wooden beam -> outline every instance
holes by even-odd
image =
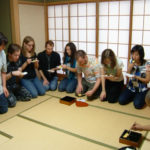
[[[19,11],[18,0],[10,0],[10,6],[11,16],[11,20],[12,34],[12,42],[14,43],[21,44],[20,39],[20,31],[19,16]]]
[[[43,6],[46,4],[42,2],[36,2],[24,1],[23,0],[21,1],[19,0],[18,3],[19,4],[34,5]],[[10,1],[11,1],[12,0],[10,0]]]
[[[131,0],[130,3],[130,17],[129,30],[129,38],[128,51],[128,62],[129,64],[130,55],[131,51],[130,53],[132,41],[132,31],[133,17],[133,0]]]
[[[44,13],[45,27],[45,42],[49,40],[49,34],[48,36],[49,31],[48,26],[48,7],[45,2],[45,0],[44,1]]]
[[[96,56],[98,59],[99,51],[99,1],[96,1]]]

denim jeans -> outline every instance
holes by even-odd
[[[58,77],[56,76],[52,78],[49,82],[49,84],[44,86],[45,90],[49,90],[54,91],[57,89],[58,81]],[[43,82],[43,81],[42,80],[42,82]]]
[[[0,114],[6,113],[8,110],[8,103],[6,98],[4,94],[1,94],[0,97]]]
[[[21,83],[31,94],[33,99],[34,98],[35,98],[39,95],[44,95],[46,91],[43,86],[42,83],[38,78],[39,77],[36,77],[32,79],[21,79]]]
[[[61,92],[66,91],[68,93],[73,93],[75,91],[77,84],[77,79],[72,79],[64,78],[64,79],[60,81],[60,83],[58,87],[58,90]]]
[[[132,101],[133,101],[134,107],[137,109],[141,109],[145,104],[145,98],[147,91],[141,92],[133,92],[127,88],[125,88],[125,89],[121,94],[118,101],[119,101],[120,104],[123,105],[127,104]]]

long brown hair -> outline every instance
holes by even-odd
[[[65,48],[63,60],[63,62],[64,64],[67,56],[68,56],[66,48],[67,46],[70,47],[71,53],[71,57],[70,55],[71,59],[70,61],[71,65],[73,65],[75,58],[76,51],[76,47],[74,43],[70,42],[68,43],[67,44]]]
[[[111,63],[110,65],[112,69],[113,68],[115,67],[117,63],[115,54],[114,53],[111,49],[106,49],[102,52],[101,65],[102,63],[105,67],[107,65],[104,63],[105,59],[108,59],[106,58],[110,59]]]
[[[34,45],[33,43],[33,47],[31,52],[31,56],[34,56],[35,50],[35,43],[34,39],[30,36],[26,36],[23,41],[22,46],[22,52],[23,56],[26,56],[26,50],[24,46],[24,43],[27,44],[31,41],[33,41]]]

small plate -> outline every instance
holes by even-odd
[[[51,73],[52,73],[56,72],[55,71],[51,69],[49,70],[47,71]]]
[[[22,75],[24,75],[28,74],[28,72],[22,72]]]

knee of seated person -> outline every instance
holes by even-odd
[[[150,95],[147,95],[145,99],[145,101],[146,105],[150,107]]]
[[[136,104],[134,103],[135,110],[136,109],[142,109],[144,105],[145,104],[141,105],[143,104]]]
[[[8,107],[15,107],[16,105],[16,101],[17,101],[16,97],[10,96],[9,96],[7,100],[8,102]]]
[[[142,109],[144,107],[139,105],[134,105],[135,109]]]
[[[58,87],[58,91],[60,92],[64,92],[66,90],[62,89],[64,88]]]
[[[55,91],[57,88],[57,86],[51,86],[50,89],[51,91]]]
[[[94,98],[93,96],[87,96],[87,100],[91,101],[95,99]]]
[[[38,93],[32,93],[32,98],[37,98],[38,97]]]
[[[117,99],[108,99],[108,102],[111,103],[116,103],[117,101]]]
[[[75,90],[71,89],[72,88],[67,88],[66,91],[68,93],[74,93]]]
[[[120,97],[118,101],[120,105],[125,105],[127,103],[122,99]]]
[[[11,108],[16,106],[16,100],[15,102],[10,104],[9,102],[8,107],[10,107]]]
[[[5,107],[0,107],[0,114],[3,114],[7,112],[8,111],[8,107],[7,106]]]
[[[41,96],[45,95],[45,91],[43,91],[38,94]]]

